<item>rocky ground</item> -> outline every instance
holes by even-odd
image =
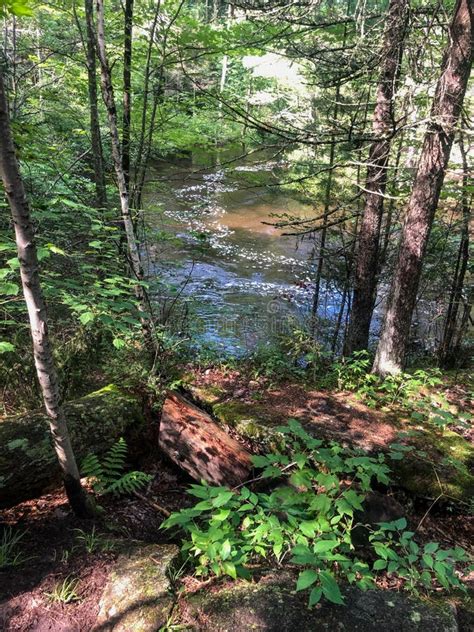
[[[143,497],[103,499],[103,518],[95,524],[77,521],[70,513],[61,490],[2,511],[2,528],[21,533],[19,565],[0,569],[0,630],[13,631],[115,632],[189,629],[206,631],[295,630],[307,631],[320,630],[348,632],[402,631],[470,632],[474,627],[469,598],[437,594],[430,600],[410,598],[400,590],[400,583],[382,574],[379,580],[379,590],[363,593],[354,589],[344,589],[347,606],[337,606],[323,601],[315,608],[307,610],[305,594],[295,593],[292,571],[261,569],[250,583],[223,579],[201,582],[180,567],[177,543],[159,528],[164,516],[157,507],[174,511],[192,502],[184,491],[191,481],[187,476],[152,450],[139,467],[154,476]],[[369,451],[386,450],[408,422],[395,411],[372,410],[349,394],[311,390],[299,384],[272,385],[265,381],[246,378],[235,372],[215,369],[199,372],[187,392],[252,451],[262,450],[272,443],[274,427],[292,417],[304,423],[314,434],[361,446]],[[424,443],[433,446],[436,455],[453,449],[466,460],[462,476],[446,467],[439,482],[431,472],[410,467],[399,471],[395,485],[384,492],[404,507],[410,527],[416,528],[419,541],[435,540],[445,547],[459,546],[472,551],[474,520],[462,498],[467,500],[472,483],[472,435],[465,428],[444,438],[426,436]],[[459,387],[450,394],[455,405],[467,409],[471,405],[465,388]],[[70,600],[65,601],[60,589],[72,581]],[[439,483],[446,492],[439,499]]]

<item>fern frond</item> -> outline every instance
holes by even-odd
[[[143,487],[153,478],[152,476],[140,471],[133,471],[125,474],[120,478],[112,483],[107,488],[107,492],[116,494],[117,495],[133,493]]]
[[[98,458],[95,454],[89,454],[83,459],[81,466],[81,470],[82,476],[100,479],[103,477],[104,473],[102,466]]]
[[[104,474],[104,478],[108,481],[114,481],[121,476],[124,470],[127,456],[127,445],[124,439],[120,438],[110,449],[107,454],[102,463]]]
[[[127,445],[124,439],[120,438],[109,450],[101,463],[96,455],[88,455],[84,460],[82,464],[82,468],[83,475],[94,478],[94,490],[100,494],[104,493],[125,494],[129,494],[137,491],[149,482],[154,477],[139,471],[135,471],[124,473],[127,455]]]

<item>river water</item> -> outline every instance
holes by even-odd
[[[186,328],[192,323],[193,339],[198,347],[209,347],[221,355],[243,355],[253,350],[260,344],[268,344],[278,334],[309,323],[315,273],[314,240],[282,235],[282,231],[268,224],[281,214],[302,218],[314,215],[317,211],[278,187],[289,167],[284,155],[260,152],[244,157],[231,152],[213,153],[196,153],[187,160],[159,163],[151,170],[144,197],[147,244],[147,272],[155,302],[176,328],[185,327],[184,314],[188,315]],[[319,310],[319,339],[328,340],[340,307],[343,282],[341,270],[331,263],[325,267]],[[434,311],[425,305],[421,319],[424,331],[432,319],[425,314]],[[373,333],[380,327],[380,305],[374,316]]]
[[[282,231],[266,223],[276,221],[274,215],[288,214],[300,218],[314,215],[315,211],[308,205],[282,191],[277,184],[284,176],[288,164],[281,155],[272,156],[266,153],[237,158],[231,154],[194,154],[192,160],[158,165],[152,172],[146,186],[145,202],[148,243],[148,277],[157,282],[154,290],[157,303],[165,304],[165,311],[172,305],[187,304],[193,316],[195,340],[201,345],[207,345],[228,354],[244,354],[298,323],[302,324],[308,320],[313,291],[314,265],[312,258],[314,240],[282,235]],[[339,308],[340,294],[335,284],[325,282],[322,289],[321,318],[332,318]],[[177,292],[180,301],[174,301]]]

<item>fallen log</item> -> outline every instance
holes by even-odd
[[[0,419],[0,507],[11,506],[21,501],[35,497],[60,480],[60,472],[55,452],[52,446],[47,415],[41,411],[35,411]],[[90,453],[103,454],[122,436],[126,437],[143,427],[144,422],[141,405],[137,398],[123,393],[117,387],[109,386],[82,398],[65,404],[64,407],[75,455],[79,463]]]
[[[197,480],[203,479],[210,484],[236,486],[248,479],[252,468],[250,455],[241,444],[231,437],[213,421],[209,415],[177,393],[170,393],[164,403],[160,425],[159,436],[159,444],[161,449],[171,460]]]

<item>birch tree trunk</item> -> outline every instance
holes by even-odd
[[[130,172],[130,136],[131,114],[131,73],[132,51],[133,14],[134,4],[134,0],[126,0],[125,4],[124,21],[124,47],[123,70],[123,107],[122,130],[122,166],[127,187],[129,190]]]
[[[355,351],[368,348],[370,325],[375,303],[378,274],[378,265],[379,245],[391,142],[391,136],[394,130],[393,100],[400,69],[407,18],[407,0],[390,0],[381,58],[382,67],[377,89],[373,123],[373,134],[375,139],[370,147],[367,167],[365,207],[360,228],[358,248],[355,271],[353,300],[348,333],[345,348],[345,354],[350,355]]]
[[[60,401],[58,381],[48,334],[46,308],[42,294],[39,277],[39,267],[30,212],[15,152],[11,131],[6,94],[3,76],[0,69],[0,174],[11,211],[15,232],[23,293],[28,312],[32,339],[34,359],[54,446],[61,470],[67,497],[74,512],[80,517],[89,517],[93,515],[93,505],[81,485],[79,473],[71,444],[66,419]]]
[[[473,42],[473,8],[471,0],[457,0],[449,32],[449,38],[442,66],[442,71],[436,87],[428,126],[426,131],[410,199],[406,210],[397,262],[395,268],[388,300],[387,309],[372,371],[380,375],[400,372],[404,364],[412,316],[416,300],[424,256],[448,162],[455,132],[472,66]]]
[[[110,68],[107,57],[105,43],[104,7],[103,0],[97,0],[96,4],[97,18],[97,49],[101,72],[101,83],[103,100],[107,111],[110,133],[112,154],[120,198],[122,219],[126,236],[128,253],[132,272],[137,281],[135,291],[142,312],[146,313],[148,309],[145,292],[141,284],[143,273],[138,245],[130,212],[128,189],[123,168],[117,121],[117,114]],[[144,323],[144,330],[147,329]]]
[[[91,142],[93,159],[94,179],[96,194],[96,204],[98,208],[104,208],[107,204],[102,146],[98,110],[95,40],[93,17],[93,0],[85,0],[86,40],[86,52],[88,79],[88,92],[89,102]]]

